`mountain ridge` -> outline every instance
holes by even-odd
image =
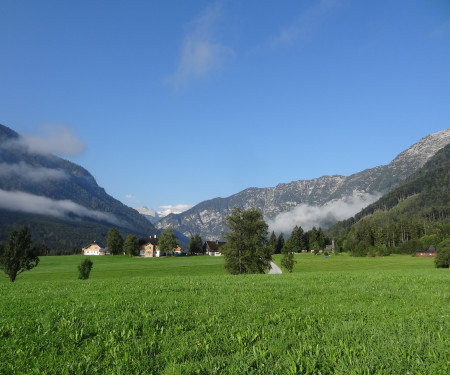
[[[170,226],[187,236],[199,233],[203,238],[212,239],[220,239],[224,228],[223,223],[226,217],[237,204],[244,208],[256,207],[261,211],[266,219],[272,220],[282,213],[292,210],[302,204],[321,207],[330,202],[344,200],[349,197],[367,198],[367,194],[374,194],[374,198],[378,195],[388,192],[421,166],[440,149],[450,142],[450,129],[446,129],[439,132],[425,136],[421,140],[400,153],[388,164],[366,169],[348,176],[336,175],[328,175],[309,180],[299,180],[288,183],[280,183],[274,187],[262,188],[247,188],[226,198],[215,198],[201,202],[187,211],[177,215],[171,214],[156,223],[156,228],[161,229]]]
[[[156,233],[156,229],[136,211],[106,193],[105,189],[99,186],[94,177],[84,168],[76,164],[49,153],[36,152],[28,148],[19,134],[4,125],[0,125],[0,221],[1,225],[0,240],[4,240],[13,226],[32,224],[32,235],[34,241],[50,244],[54,249],[60,243],[63,248],[75,248],[95,240],[104,240],[109,227],[116,226],[123,234],[130,233],[146,236]],[[85,232],[77,231],[77,227],[89,228]],[[55,233],[60,237],[59,243]],[[67,241],[70,236],[73,240]]]

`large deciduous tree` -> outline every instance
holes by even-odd
[[[264,273],[269,267],[272,257],[272,248],[267,245],[267,231],[268,227],[263,218],[262,214],[256,209],[243,210],[237,206],[226,219],[226,223],[229,229],[229,232],[222,234],[226,240],[226,244],[220,249],[225,259],[225,268],[229,273],[235,274]]]
[[[169,227],[165,229],[163,233],[161,235],[158,241],[158,246],[161,252],[163,252],[167,255],[172,251],[177,248],[178,244],[178,239],[174,232],[173,228],[170,225]]]
[[[135,235],[133,234],[129,234],[126,238],[123,248],[126,254],[130,256],[138,256],[139,254],[139,246],[138,241]]]
[[[113,255],[120,254],[123,250],[124,241],[119,232],[116,228],[112,228],[108,231],[107,240],[107,247],[109,252]]]
[[[28,227],[24,227],[18,231],[10,231],[6,244],[0,254],[0,268],[8,275],[11,282],[14,282],[18,274],[31,269],[37,266],[39,262],[39,258],[36,250],[31,241],[31,236]]]
[[[190,238],[189,243],[188,254],[191,255],[201,253],[203,252],[202,244],[203,246],[203,241],[200,235],[198,234],[196,234]]]

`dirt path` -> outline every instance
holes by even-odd
[[[271,267],[268,273],[269,274],[282,274],[282,270],[274,263],[272,262],[270,263]]]

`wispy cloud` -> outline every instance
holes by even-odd
[[[53,200],[49,198],[18,191],[11,192],[11,191],[0,190],[0,208],[12,211],[17,211],[27,213],[38,214],[50,216],[63,219],[67,219],[72,218],[72,216],[89,218],[100,221],[105,221],[111,224],[125,226],[124,223],[111,214],[88,209],[70,200]]]
[[[331,9],[337,5],[337,0],[320,0],[300,15],[289,25],[282,28],[277,35],[270,39],[270,44],[274,47],[293,43],[299,40],[310,38],[312,34],[320,24]]]
[[[29,152],[43,154],[53,153],[59,155],[64,155],[69,156],[78,154],[85,150],[85,145],[79,140],[70,128],[64,125],[56,126],[48,125],[40,128],[41,134],[37,135],[22,135],[17,139],[9,142],[5,147],[17,147],[24,148]]]
[[[222,66],[227,62],[235,58],[235,53],[233,49],[216,40],[215,32],[216,26],[222,16],[222,10],[221,5],[217,4],[207,8],[202,15],[192,22],[187,33],[184,38],[182,43],[180,60],[179,65],[175,73],[168,78],[167,82],[177,90],[185,87],[195,80],[205,77]]]
[[[296,225],[300,226],[305,230],[309,230],[314,226],[318,227],[328,223],[344,220],[351,217],[357,213],[362,209],[380,198],[381,194],[367,194],[356,195],[321,206],[312,206],[304,204],[299,205],[290,211],[278,214],[273,220],[266,220],[270,231],[274,231],[278,233],[282,232],[289,236]]]
[[[65,179],[69,177],[67,173],[61,170],[42,167],[36,167],[26,163],[22,161],[22,162],[12,164],[4,163],[0,163],[0,178],[4,178],[17,177],[25,179],[32,182],[39,182],[51,180],[58,180]]]

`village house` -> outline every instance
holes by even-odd
[[[419,257],[436,257],[436,251],[434,246],[432,244],[427,250],[417,251],[416,252],[416,256]]]
[[[144,257],[160,257],[161,253],[158,247],[158,239],[156,235],[152,238],[144,238],[139,240],[139,256]]]
[[[139,256],[144,257],[161,257],[161,252],[158,246],[158,239],[155,234],[155,236],[151,238],[143,238],[139,240]],[[169,255],[181,255],[182,251],[181,247],[179,245],[171,251]]]
[[[93,243],[88,246],[84,248],[82,248],[82,254],[85,255],[106,255],[106,249],[104,245],[98,242],[94,241]]]
[[[220,252],[220,247],[221,247],[227,243],[225,242],[221,242],[217,240],[215,241],[206,241],[202,247],[205,254],[205,255],[214,256],[219,256],[223,255]]]

